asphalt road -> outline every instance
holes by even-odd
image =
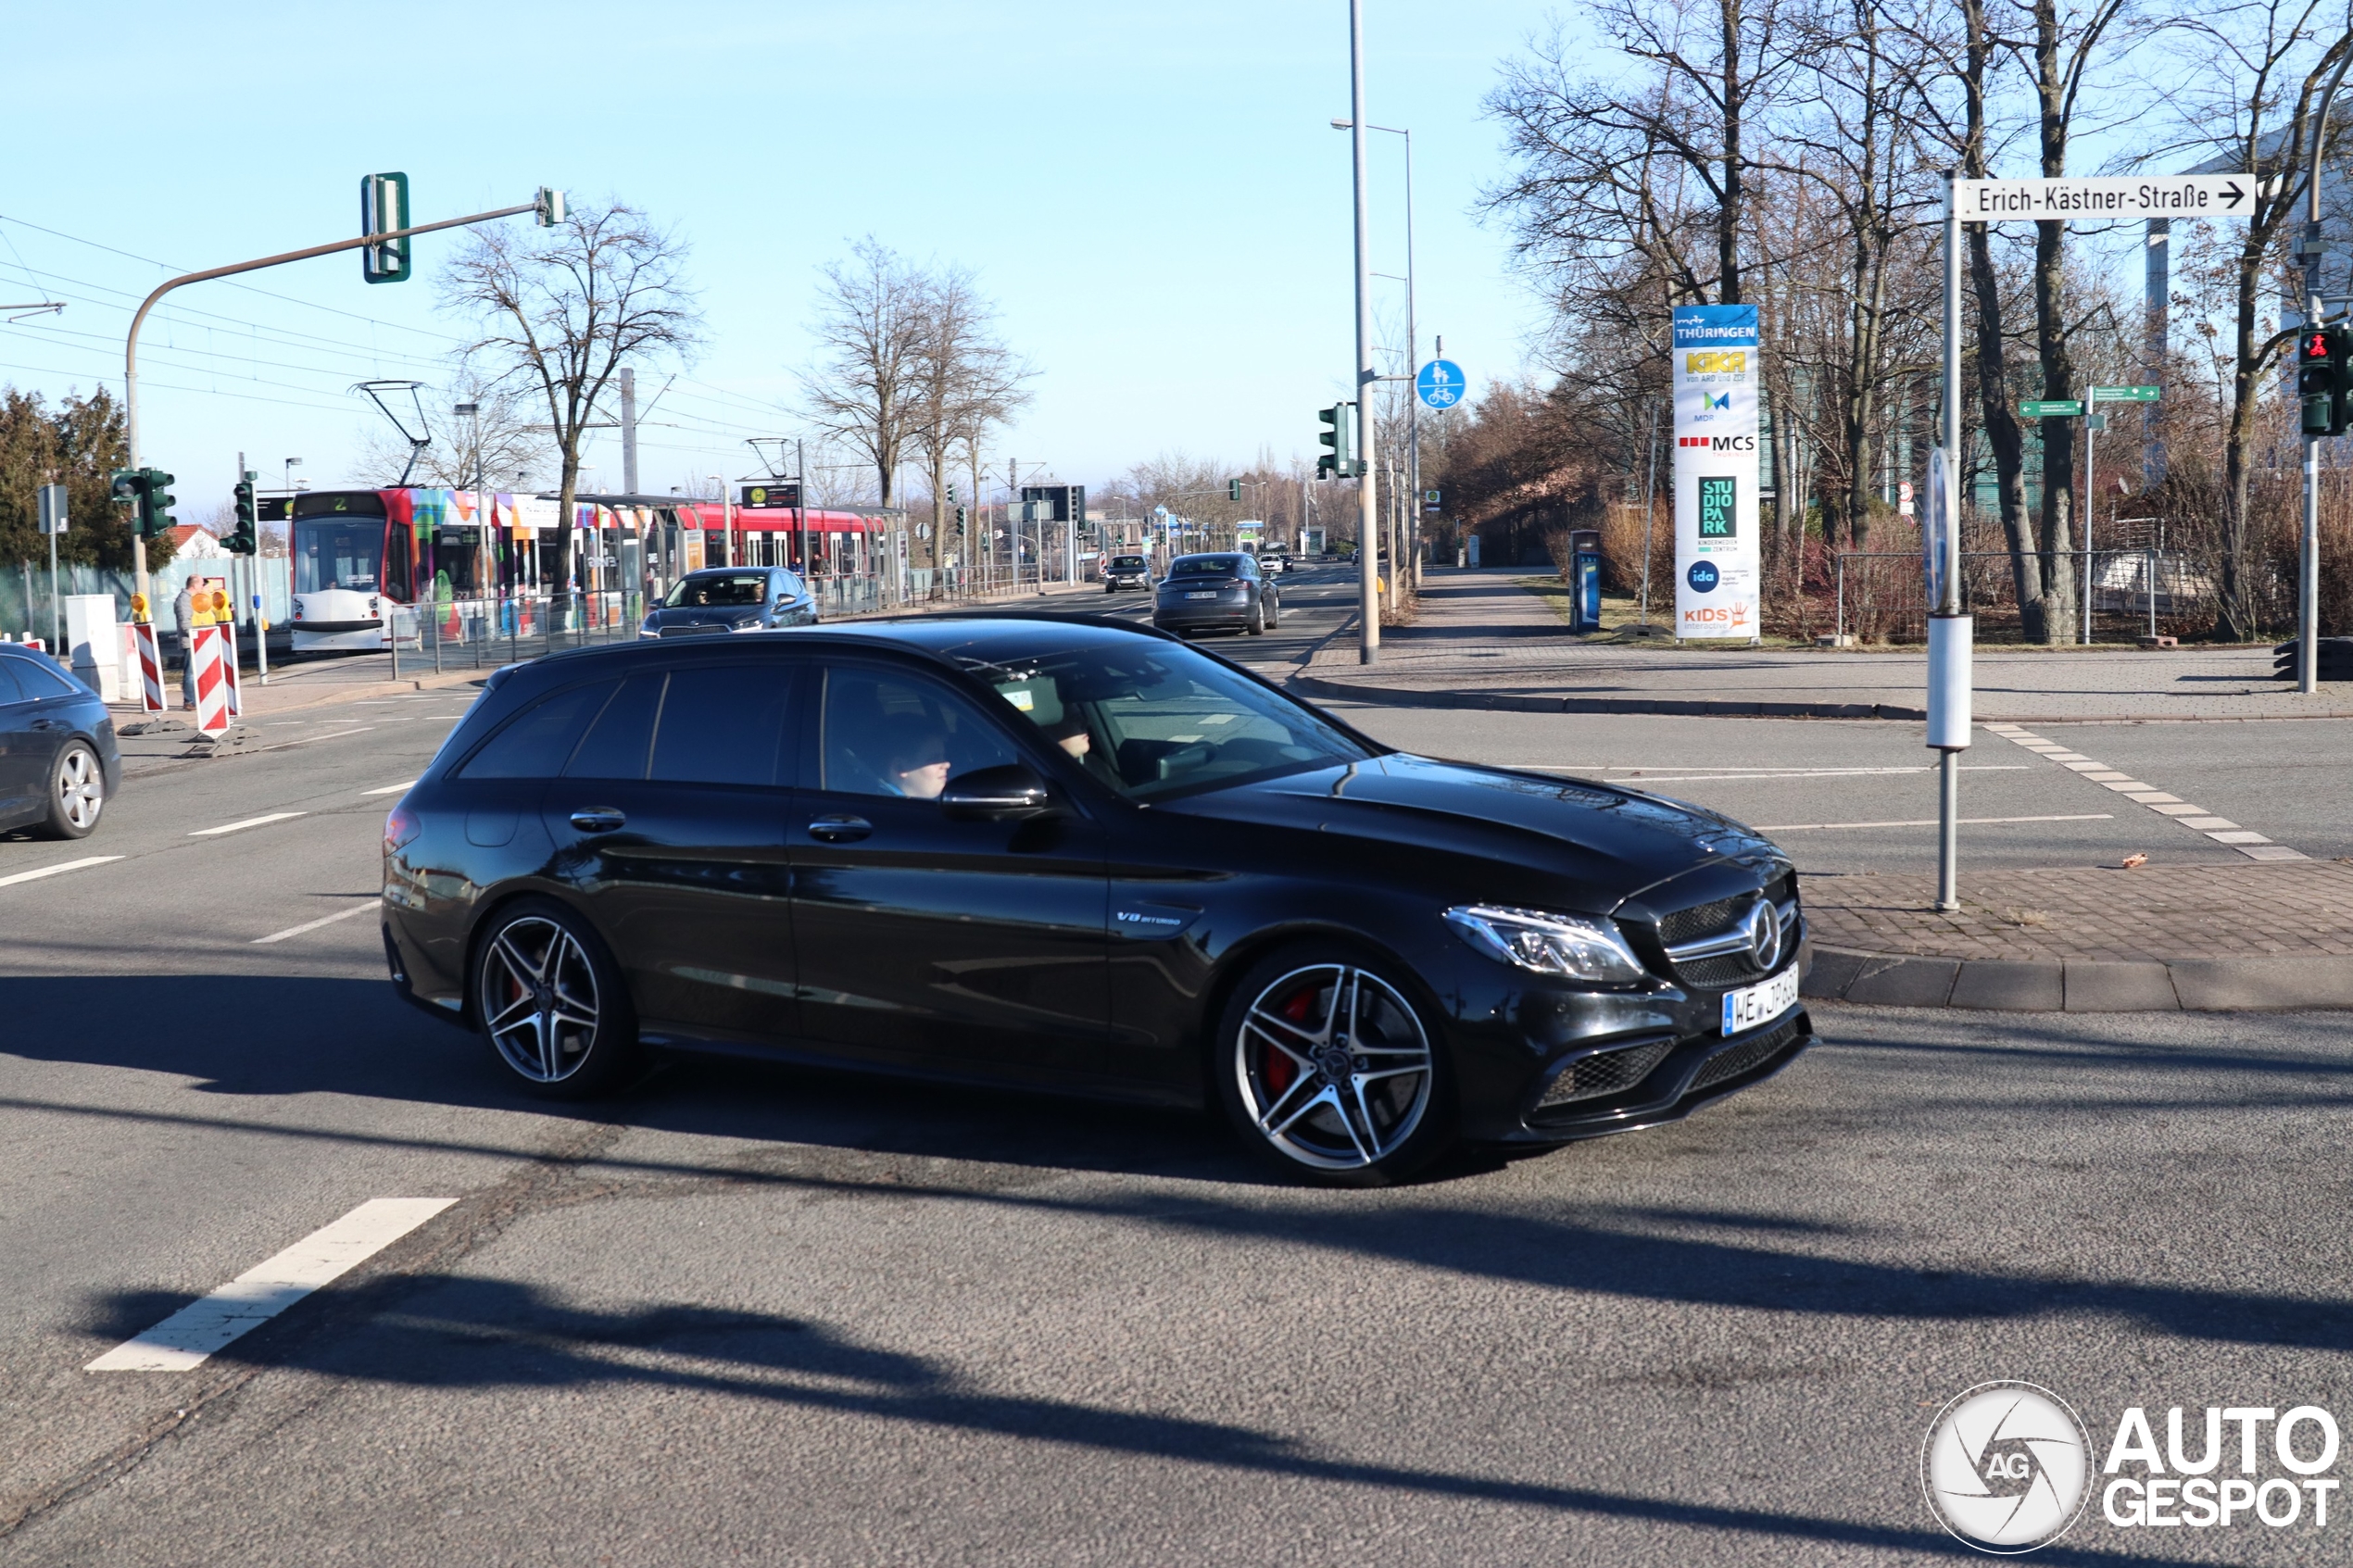
[[[30,1564],[692,1562],[1898,1563],[1969,1558],[1929,1517],[1917,1482],[1920,1440],[1937,1406],[1984,1379],[2031,1379],[2071,1400],[2103,1451],[2124,1407],[2189,1406],[2348,1407],[2347,1046],[2340,1016],[2033,1018],[1822,1009],[1823,1047],[1774,1082],[1680,1125],[1504,1162],[1474,1154],[1402,1192],[1331,1194],[1265,1185],[1205,1120],[711,1060],[669,1063],[610,1102],[557,1111],[510,1094],[477,1042],[394,1002],[366,914],[257,943],[368,902],[386,790],[422,767],[466,696],[433,693],[279,732],[302,745],[206,764],[148,764],[83,845],[0,842],[0,1561]],[[451,1198],[441,1214],[192,1371],[89,1374],[85,1363],[371,1199]],[[2046,1561],[2339,1562],[2351,1520],[2167,1532],[2158,1549],[2099,1518],[2098,1505]],[[1630,746],[1642,732],[1589,728],[1584,761],[1688,764]],[[1789,760],[1734,734],[1714,760]],[[121,858],[24,882],[5,878],[102,854]]]

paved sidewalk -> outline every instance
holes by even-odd
[[[1641,643],[1573,637],[1547,600],[1517,584],[1529,571],[1430,571],[1414,623],[1384,628],[1378,664],[1360,666],[1353,632],[1335,638],[1296,680],[1300,689],[1315,696],[1392,705],[1541,711],[1851,719],[1924,720],[1925,650],[1783,650]],[[2272,654],[2266,648],[2061,651],[1987,647],[1976,659],[1976,718],[2021,722],[2119,719],[2353,718],[2353,687],[2330,684],[2309,698],[2271,679]]]
[[[1803,884],[1816,960],[1805,985],[1806,995],[1887,1005],[2083,1011],[2353,1007],[2353,863],[2297,860],[2253,864],[2082,869],[1963,874],[1957,912],[1935,912],[1933,875],[1813,876]]]

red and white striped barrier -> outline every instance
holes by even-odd
[[[228,681],[222,671],[223,640],[218,626],[199,625],[195,628],[190,656],[195,662],[195,684],[196,698],[195,726],[200,733],[214,734],[225,733],[231,721],[228,696]]]
[[[225,677],[227,712],[233,719],[241,716],[241,689],[239,682],[239,668],[234,622],[221,622],[215,627],[222,647],[222,661]]]
[[[150,623],[141,622],[133,626],[133,636],[141,675],[141,701],[143,712],[159,714],[166,711],[163,665],[155,627]]]

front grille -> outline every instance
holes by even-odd
[[[1757,1069],[1789,1047],[1797,1037],[1797,1023],[1793,1018],[1762,1035],[1718,1053],[1703,1065],[1693,1080],[1689,1092],[1699,1092]]]
[[[670,637],[724,633],[727,629],[724,625],[710,623],[697,623],[665,626],[659,628],[659,635],[665,638]]]
[[[1579,1060],[1557,1075],[1538,1104],[1538,1109],[1607,1096],[1631,1087],[1642,1081],[1672,1047],[1672,1042],[1662,1041],[1597,1053]]]
[[[1677,974],[1692,985],[1702,987],[1730,987],[1754,980],[1761,973],[1745,954],[1728,954],[1680,961],[1675,966]]]
[[[1659,920],[1660,941],[1670,947],[1714,935],[1727,927],[1754,896],[1744,894],[1667,914]]]

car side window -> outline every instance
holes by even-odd
[[[648,776],[653,780],[698,784],[761,786],[789,784],[792,740],[798,727],[789,722],[797,667],[789,663],[772,661],[761,664],[699,665],[673,671],[661,707]]]
[[[27,699],[84,695],[88,689],[68,679],[44,660],[37,659],[13,659],[8,662],[8,671],[18,678]]]
[[[642,780],[646,778],[654,729],[666,678],[660,671],[627,677],[596,717],[560,773],[565,778]]]
[[[605,679],[547,696],[507,723],[459,769],[457,776],[468,779],[548,779],[559,775],[590,721],[601,711],[621,683]]]
[[[827,671],[822,718],[823,788],[834,792],[924,799],[937,798],[949,778],[978,769],[1016,762],[1020,758],[1000,734],[967,700],[926,678],[846,664]]]
[[[19,662],[14,659],[0,659],[0,706],[29,700],[31,695],[19,684],[12,667]]]

